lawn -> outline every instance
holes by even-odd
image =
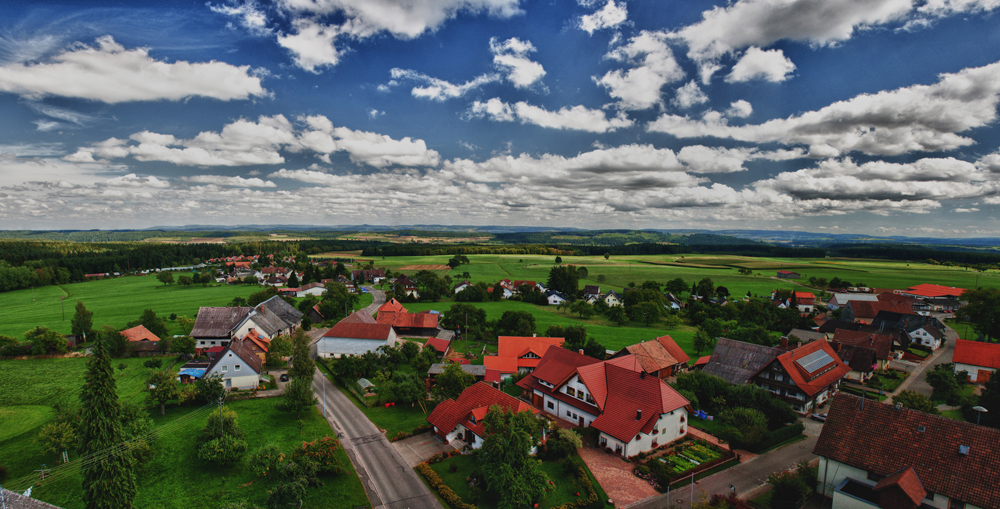
[[[257,478],[245,464],[218,467],[199,461],[194,443],[204,424],[211,407],[169,408],[166,416],[155,415],[156,426],[165,428],[155,446],[155,456],[140,470],[138,495],[135,502],[138,508],[168,508],[217,507],[225,502],[246,501],[251,505],[264,506],[269,492],[280,480]],[[237,401],[227,405],[239,414],[238,422],[247,435],[248,455],[266,443],[274,443],[288,452],[302,442],[333,435],[333,431],[315,408],[311,408],[303,414],[301,433],[294,415],[276,410],[279,398]],[[338,453],[339,463],[348,471],[338,476],[324,478],[323,486],[309,489],[304,507],[326,507],[341,508],[370,507],[366,494],[346,454],[342,449]],[[67,509],[83,508],[78,468],[35,489],[32,496]]]
[[[690,426],[718,437],[719,432],[725,427],[725,425],[720,418],[716,415],[712,421],[702,419],[692,416],[689,421]]]
[[[469,486],[466,479],[477,467],[477,457],[473,455],[459,455],[430,466],[452,490],[466,502],[474,504],[483,509],[494,509],[496,505],[494,500],[479,498]],[[569,474],[566,466],[568,460],[556,462],[543,462],[541,468],[555,484],[554,490],[548,493],[539,503],[538,508],[547,509],[580,499],[575,494],[579,492],[581,497],[586,497],[577,481],[577,475],[575,466]],[[601,508],[606,497],[598,487],[597,482],[592,480],[598,492],[598,502],[593,505]],[[458,466],[457,472],[451,472],[450,468],[453,464]]]
[[[262,289],[258,286],[234,285],[193,285],[186,288],[176,284],[165,286],[153,276],[132,276],[56,286],[50,286],[0,293],[0,308],[5,309],[5,318],[0,325],[0,335],[6,335],[22,339],[25,332],[36,326],[45,326],[64,334],[71,334],[71,322],[77,301],[82,301],[87,308],[94,313],[94,328],[109,324],[121,330],[128,322],[138,319],[145,309],[151,309],[164,319],[173,313],[193,318],[201,306],[224,306],[235,297],[245,297]],[[171,333],[179,333],[179,327],[171,325]],[[63,306],[65,306],[65,321],[63,317]]]

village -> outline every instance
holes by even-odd
[[[945,323],[969,303],[966,289],[924,283],[900,289],[824,285],[814,279],[800,290],[775,290],[768,296],[735,296],[711,283],[644,285],[614,290],[564,277],[578,267],[555,264],[547,281],[503,279],[495,283],[448,281],[425,269],[411,275],[360,263],[306,262],[284,260],[236,257],[205,261],[216,285],[252,284],[262,291],[223,307],[201,307],[184,338],[161,338],[141,324],[120,331],[132,355],[149,356],[182,351],[171,394],[157,396],[161,408],[211,384],[238,398],[282,398],[299,412],[313,404],[334,430],[374,507],[402,507],[400,499],[462,508],[491,505],[481,497],[491,478],[479,469],[499,429],[528,426],[523,456],[537,458],[553,484],[530,495],[550,507],[685,507],[714,495],[758,507],[805,507],[980,508],[999,507],[990,487],[1000,480],[991,444],[1000,443],[1000,430],[975,424],[988,409],[975,403],[1000,364],[1000,344],[964,340]],[[651,305],[657,317],[704,315],[688,352],[670,335],[637,336],[621,348],[606,349],[581,327],[554,326],[536,331],[533,316],[511,311],[491,322],[475,304],[490,301],[532,301],[578,313],[624,314],[640,321]],[[743,320],[770,313],[790,329],[776,334]],[[413,312],[423,293],[454,300]],[[798,279],[800,274],[780,269],[774,279]],[[446,268],[457,273],[466,261],[456,256]],[[155,276],[165,285],[173,282],[170,270]],[[371,303],[357,308],[360,295],[371,295]],[[318,369],[294,372],[313,361]],[[530,422],[510,420],[524,413]]]

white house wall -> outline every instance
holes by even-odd
[[[251,389],[258,386],[259,382],[259,373],[255,372],[245,361],[231,351],[226,351],[221,359],[204,376],[209,376],[217,372],[224,380],[231,380],[227,384],[227,388]]]
[[[687,434],[688,411],[682,408],[674,411],[661,414],[657,420],[655,427],[657,434],[640,433],[630,441],[626,443],[603,432],[599,435],[599,446],[604,447],[610,447],[612,451],[616,451],[616,445],[623,445],[622,455],[629,457],[654,449],[653,442],[658,447],[676,440]]]
[[[826,497],[832,497],[835,489],[845,479],[849,477],[862,482],[870,482],[867,477],[867,471],[820,456],[819,460],[818,475],[818,487]],[[950,500],[947,496],[935,492],[933,501],[926,498],[922,501],[923,505],[939,509],[948,509]],[[966,503],[965,509],[983,509],[977,506]]]
[[[327,290],[323,287],[316,287],[303,291],[297,292],[296,296],[300,298],[310,295],[315,296],[320,296],[325,294]]]
[[[995,372],[995,369],[960,363],[955,363],[955,373],[962,371],[967,371],[970,376],[970,381],[975,382],[980,382],[980,373],[990,373]]]

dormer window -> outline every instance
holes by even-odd
[[[571,396],[575,396],[576,395],[576,391],[575,389],[571,387],[567,387],[566,389],[566,393]]]

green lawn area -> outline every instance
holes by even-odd
[[[194,444],[197,436],[205,424],[209,408],[168,408],[166,416],[153,416],[157,426],[167,426],[155,446],[155,456],[140,470],[138,495],[135,502],[138,508],[170,508],[217,507],[224,502],[243,501],[264,507],[268,493],[279,481],[256,477],[244,463],[223,467],[206,464],[198,459]],[[301,435],[294,415],[276,409],[279,398],[237,401],[227,405],[239,414],[238,422],[247,435],[248,455],[266,443],[274,443],[289,452],[301,442],[334,435],[333,431],[314,407],[303,413]],[[304,507],[330,507],[341,508],[370,507],[366,494],[346,454],[340,449],[338,459],[348,472],[339,476],[324,478],[323,486],[309,489]],[[82,508],[79,472],[74,472],[34,489],[33,496],[67,509]]]
[[[704,431],[718,437],[719,432],[724,426],[722,420],[715,416],[715,419],[711,421],[698,418],[692,416],[689,421],[690,426],[700,430]]]
[[[383,405],[379,405],[369,408],[360,403],[352,393],[339,386],[322,363],[316,363],[320,370],[329,379],[379,428],[385,430],[387,437],[392,438],[400,432],[412,432],[415,428],[427,424],[426,418],[434,407],[432,403],[425,401],[426,414],[419,405],[401,404],[387,408]],[[408,364],[400,367],[400,371],[413,370]]]
[[[109,325],[121,329],[130,321],[137,320],[145,309],[151,309],[165,319],[172,313],[193,318],[201,306],[223,306],[236,297],[245,297],[262,289],[258,286],[212,284],[206,287],[199,285],[184,287],[177,284],[165,286],[151,276],[133,276],[7,292],[0,293],[0,308],[5,309],[5,318],[0,324],[0,334],[15,337],[22,340],[25,332],[36,326],[45,326],[64,334],[69,334],[76,301],[82,301],[89,310],[94,312],[94,326]],[[179,333],[179,328],[172,328],[171,333]],[[61,312],[65,304],[65,321]],[[183,274],[175,272],[175,278]]]
[[[970,398],[974,396],[975,386],[970,384],[963,387],[958,391],[961,398]],[[934,391],[931,396],[931,401],[937,404],[946,404],[946,398],[938,394],[938,392]]]
[[[459,455],[430,466],[465,502],[474,504],[483,509],[494,509],[496,505],[494,500],[484,499],[474,495],[474,491],[465,480],[477,467],[475,455]],[[537,507],[545,509],[561,505],[578,499],[575,493],[580,492],[582,497],[586,496],[577,482],[576,473],[567,474],[566,467],[567,459],[559,462],[543,462],[541,468],[555,484],[555,488],[544,497]],[[603,501],[607,498],[591,475],[592,481],[598,492],[598,501],[593,507],[603,507]],[[450,472],[451,464],[459,465],[457,472]]]
[[[960,421],[965,421],[965,418],[960,408],[955,410],[950,410],[941,412],[941,416]]]
[[[883,390],[885,392],[892,392],[910,375],[907,372],[898,370],[890,370],[892,376],[878,375],[884,385]]]

